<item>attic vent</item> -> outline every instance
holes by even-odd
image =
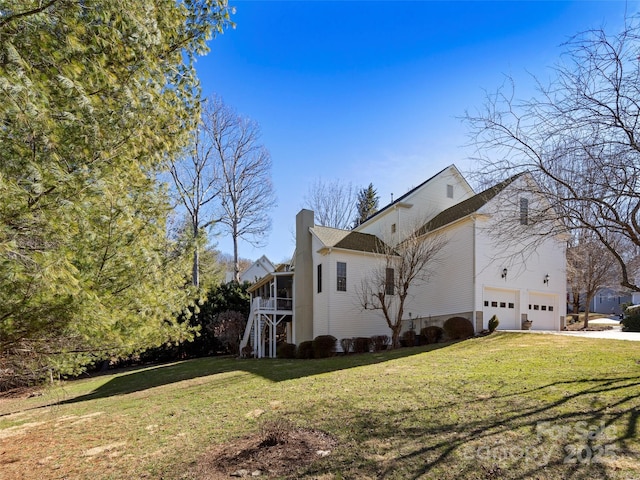
[[[391,225],[391,233],[396,233],[396,225],[395,223]]]
[[[447,198],[449,198],[453,199],[454,188],[453,185],[449,185],[448,183],[447,188]]]

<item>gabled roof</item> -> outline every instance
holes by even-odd
[[[310,229],[326,247],[334,248],[338,248],[363,252],[375,253],[386,251],[388,247],[376,236],[369,234],[320,226],[315,226]]]
[[[367,218],[362,224],[366,223],[373,218],[381,214],[394,206],[403,204],[405,199],[412,194],[417,191],[443,173],[449,169],[453,168],[459,173],[457,168],[453,163],[440,171],[417,186],[413,188],[395,200]],[[461,174],[460,177],[464,180]]]
[[[524,173],[519,173],[479,193],[474,196],[455,205],[443,211],[418,230],[418,236],[449,224],[474,213],[480,209],[512,183]]]

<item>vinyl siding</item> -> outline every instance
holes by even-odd
[[[474,195],[474,193],[467,184],[460,176],[455,168],[449,167],[425,185],[402,200],[401,204],[412,204],[410,208],[399,206],[393,206],[356,230],[375,235],[389,243],[396,244],[405,236],[418,228],[442,211]],[[447,198],[447,185],[454,185],[453,198]],[[392,234],[392,224],[396,224],[396,234]]]
[[[483,307],[484,293],[487,288],[517,290],[519,294],[518,301],[519,306],[518,321],[522,314],[528,314],[529,298],[538,295],[552,295],[556,321],[555,328],[560,329],[560,317],[566,316],[566,261],[565,242],[555,237],[550,237],[543,240],[538,239],[535,251],[529,251],[516,242],[498,243],[490,233],[503,226],[504,219],[497,215],[478,218],[476,229],[476,310],[482,311]],[[503,268],[507,268],[507,278],[501,278]],[[549,275],[550,280],[548,284],[543,282],[545,275]],[[483,325],[486,329],[489,318],[483,318]],[[515,210],[510,214],[519,215]]]
[[[329,334],[335,336],[338,340],[357,336],[390,335],[390,330],[380,312],[371,310],[363,311],[359,299],[358,292],[362,282],[377,264],[378,260],[372,255],[339,250],[334,250],[324,255],[317,254],[315,261],[323,264],[323,293],[315,294],[314,311],[314,336]],[[337,291],[337,262],[345,262],[347,266],[347,292]]]
[[[431,317],[442,315],[452,315],[473,310],[474,301],[473,274],[473,224],[472,220],[466,220],[442,230],[442,234],[446,235],[447,243],[441,252],[440,261],[429,283],[412,289],[405,306],[405,312],[411,312],[413,317],[427,319]]]

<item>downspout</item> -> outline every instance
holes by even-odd
[[[327,292],[327,330],[327,335],[330,335],[331,313],[331,288]],[[327,257],[329,268],[331,264],[331,258],[330,256],[333,248],[329,247]],[[333,278],[331,275],[332,269],[328,268],[329,272],[329,279]],[[331,281],[328,283],[331,284]]]
[[[473,227],[472,232],[472,262],[473,288],[472,298],[473,310],[473,320],[474,326],[477,326],[477,293],[478,289],[476,272],[477,268],[476,234],[476,226],[477,220],[475,216],[472,216],[472,222]],[[484,324],[484,317],[483,322]]]

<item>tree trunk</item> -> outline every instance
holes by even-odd
[[[578,290],[574,289],[573,292],[573,312],[576,316],[575,317],[576,322],[579,318],[580,300],[580,293],[578,288]]]
[[[234,227],[233,237],[234,259],[234,281],[239,284],[240,282],[240,270],[238,254],[238,241],[237,228]]]
[[[193,263],[193,274],[192,272],[193,280],[193,285],[197,288],[199,288],[199,250],[197,245],[196,244],[194,248]]]
[[[402,325],[401,324],[394,326],[392,329],[391,348],[394,349],[398,348],[400,346],[399,339]]]
[[[193,224],[194,246],[193,261],[192,280],[192,284],[197,288],[199,288],[199,255],[198,236],[199,232],[197,224]]]
[[[593,297],[594,296],[587,295],[585,299],[585,304],[584,321],[583,328],[586,330],[588,327],[590,308],[590,304]]]

